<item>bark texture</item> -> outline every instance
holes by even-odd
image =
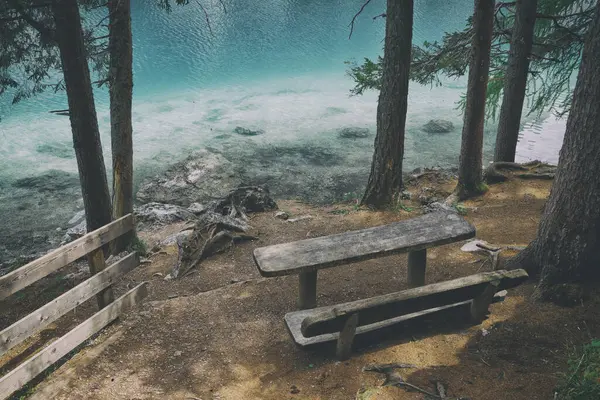
[[[459,179],[456,193],[461,200],[479,193],[483,190],[482,169],[483,132],[485,117],[485,104],[490,62],[490,51],[493,27],[494,9],[494,0],[475,0],[475,7],[473,19],[473,27],[474,31],[469,69],[467,94],[459,164]]]
[[[537,0],[517,0],[515,20],[511,40],[507,68],[504,82],[503,97],[499,119],[494,158],[495,162],[499,161],[514,162],[522,112],[526,89],[529,66],[529,58],[532,49],[537,6]]]
[[[108,0],[109,18],[109,44],[110,60],[109,79],[112,159],[113,173],[113,217],[116,219],[133,212],[133,151],[132,128],[132,94],[133,86],[132,63],[132,39],[130,5],[130,0]],[[133,231],[115,240],[113,250],[116,254],[122,251],[130,244],[135,234]]]
[[[392,200],[394,195],[402,187],[402,170],[407,103],[412,44],[413,8],[413,0],[387,0],[386,29],[382,77],[382,87],[380,92],[377,113],[377,132],[371,170],[366,190],[362,200],[363,204],[377,208],[384,206]]]
[[[541,274],[538,294],[542,299],[562,301],[564,296],[569,294],[571,285],[575,284],[598,281],[600,275],[600,80],[600,7],[596,7],[594,20],[586,38],[571,111],[568,118],[566,131],[554,183],[540,222],[536,239],[512,263],[525,267],[532,272]]]
[[[57,0],[52,3],[52,10],[56,26],[56,38],[60,52],[69,107],[69,114],[85,209],[87,226],[89,232],[109,223],[111,219],[111,204],[107,181],[105,168],[89,71],[84,44],[81,22],[77,0]]]

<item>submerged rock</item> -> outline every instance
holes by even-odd
[[[255,136],[260,135],[265,133],[265,131],[260,129],[256,130],[252,130],[238,126],[234,129],[234,133],[246,136]]]
[[[454,126],[452,122],[444,120],[438,119],[430,120],[430,121],[422,127],[422,130],[428,133],[446,133],[450,132],[454,130]]]
[[[72,144],[66,143],[54,142],[37,145],[36,152],[43,154],[48,154],[59,158],[68,159],[75,157],[75,153]]]
[[[79,179],[78,175],[58,170],[51,170],[41,175],[29,177],[19,179],[13,183],[13,187],[35,190],[41,192],[53,192],[62,191],[70,188],[79,187]]]
[[[152,202],[136,208],[134,211],[138,222],[157,224],[168,224],[192,219],[195,217],[193,213],[187,209],[177,205]]]
[[[343,128],[338,131],[338,136],[341,138],[346,138],[350,139],[363,138],[370,136],[370,131],[368,128],[352,127],[345,127],[347,128]]]
[[[233,189],[239,186],[241,180],[235,173],[234,165],[220,154],[216,154],[206,150],[202,150],[193,153],[184,160],[175,164],[162,174],[143,182],[136,196],[138,200],[144,203],[154,202],[179,205],[187,207],[196,202],[205,203],[213,199],[225,196]]]

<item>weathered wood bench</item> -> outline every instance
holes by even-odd
[[[517,286],[529,278],[525,270],[520,270],[488,272],[375,297],[327,307],[291,312],[285,315],[285,321],[291,335],[296,343],[302,347],[324,342],[337,341],[337,357],[341,360],[347,359],[350,355],[353,341],[355,336],[394,325],[407,320],[448,309],[470,304],[470,316],[477,323],[484,319],[492,302],[504,300],[506,290]]]
[[[258,248],[254,250],[254,259],[262,276],[269,277],[299,274],[299,309],[308,309],[316,307],[317,270],[392,254],[408,252],[408,283],[411,288],[425,285],[426,253],[428,248],[464,240],[475,236],[475,228],[461,217],[453,213],[445,212],[435,212],[411,219],[376,227],[310,239]]]

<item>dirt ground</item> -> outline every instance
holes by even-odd
[[[259,240],[241,244],[203,262],[197,271],[179,280],[163,280],[176,262],[176,247],[168,247],[126,276],[116,289],[119,294],[140,281],[149,281],[149,296],[140,308],[130,311],[57,368],[20,395],[32,399],[222,399],[358,399],[362,400],[423,399],[424,394],[382,384],[385,376],[362,369],[369,364],[406,363],[415,367],[397,370],[406,381],[433,393],[436,381],[445,384],[451,397],[476,400],[519,399],[553,399],[553,390],[565,370],[567,357],[576,346],[600,335],[600,311],[598,298],[570,309],[528,300],[535,287],[533,282],[510,291],[505,301],[491,306],[491,316],[479,326],[465,323],[458,311],[406,323],[383,332],[359,337],[351,360],[336,363],[334,343],[306,350],[295,346],[282,320],[285,313],[296,310],[297,277],[261,278],[252,259],[253,248],[383,224],[419,215],[418,193],[435,191],[445,196],[452,188],[455,182],[423,178],[408,188],[415,200],[406,200],[404,209],[377,212],[357,209],[352,203],[320,208],[292,201],[279,201],[279,208],[295,216],[310,215],[314,218],[292,223],[276,219],[273,212],[253,215],[250,222]],[[464,203],[467,210],[466,218],[477,228],[477,237],[497,245],[526,245],[535,235],[539,217],[552,181],[516,179],[492,186],[486,195]],[[329,305],[406,289],[406,255],[397,255],[319,271],[318,304]],[[428,250],[427,283],[438,282],[491,269],[484,255],[460,251],[463,242]],[[95,305],[91,302],[77,309],[10,354],[16,360],[0,359],[0,371],[4,373],[32,352],[26,346],[39,346],[58,336],[93,312]],[[24,294],[0,320],[3,327],[34,308],[34,289]],[[150,245],[182,228],[182,224],[140,234]],[[500,264],[513,253],[503,251]]]

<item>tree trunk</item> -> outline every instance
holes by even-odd
[[[495,162],[500,161],[514,162],[522,112],[526,89],[529,65],[529,59],[532,48],[537,6],[537,0],[517,0],[515,21],[512,34],[507,68],[504,82],[503,99],[500,112],[494,159]]]
[[[55,0],[52,4],[52,10],[56,26],[56,37],[60,52],[69,107],[69,114],[86,215],[87,229],[91,231],[109,223],[111,219],[111,205],[93,95],[92,87],[84,44],[81,22],[77,0]]]
[[[362,203],[376,208],[381,207],[390,202],[395,194],[402,187],[402,166],[404,150],[404,141],[408,91],[412,44],[413,6],[413,0],[387,0],[386,31],[382,72],[382,82],[377,111],[377,134],[375,140],[375,147],[371,171]]]
[[[482,179],[482,162],[483,132],[485,117],[485,110],[486,94],[489,71],[491,42],[493,29],[494,7],[494,0],[475,0],[475,7],[473,19],[473,27],[474,33],[472,41],[471,57],[469,67],[468,83],[461,148],[459,163],[459,179],[456,194],[462,199],[478,194],[485,190]]]
[[[585,43],[571,110],[568,118],[566,131],[553,186],[539,225],[536,239],[513,261],[513,265],[524,267],[531,273],[541,272],[541,277],[538,294],[543,299],[563,302],[574,284],[599,281],[600,275],[600,191],[600,83],[600,7],[597,7]]]
[[[112,164],[113,168],[113,217],[116,219],[133,212],[133,155],[132,132],[132,93],[133,87],[132,64],[132,40],[130,6],[130,0],[108,0],[109,20],[109,44],[110,60],[109,77],[111,132]],[[116,254],[122,251],[130,244],[135,233],[131,232],[115,240],[113,250]]]

